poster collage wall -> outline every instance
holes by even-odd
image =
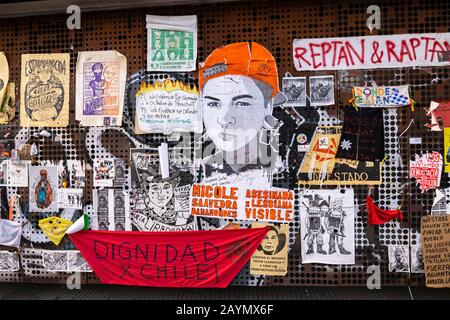
[[[37,239],[23,236],[22,221],[32,214],[40,218],[29,226],[41,237],[37,243],[53,243],[54,250],[41,251],[44,269],[49,272],[95,272],[96,265],[80,238],[88,228],[107,243],[109,231],[125,238],[128,233],[161,232],[193,232],[211,230],[228,231],[265,228],[266,232],[248,257],[250,275],[286,277],[294,238],[299,237],[301,264],[357,265],[355,218],[361,207],[367,213],[367,225],[399,224],[407,213],[400,208],[381,204],[374,191],[383,184],[382,173],[388,160],[385,142],[385,111],[390,110],[415,109],[414,92],[409,85],[378,85],[374,82],[352,87],[351,100],[340,106],[336,85],[335,70],[390,68],[402,63],[404,67],[450,65],[435,55],[430,55],[422,37],[411,34],[346,38],[348,46],[332,47],[340,38],[296,39],[293,43],[292,74],[279,75],[277,62],[269,48],[255,42],[234,42],[208,52],[205,61],[197,61],[197,16],[164,16],[147,15],[147,72],[165,76],[150,80],[144,76],[136,78],[127,73],[127,56],[115,50],[78,52],[74,88],[70,86],[70,53],[22,54],[21,64],[19,120],[21,129],[36,128],[36,138],[56,142],[65,139],[51,130],[69,125],[69,110],[75,109],[75,120],[93,136],[105,129],[124,132],[131,142],[128,157],[117,157],[107,152],[88,161],[64,160],[53,162],[42,159],[42,151],[37,144],[11,139],[1,142],[3,149],[0,170],[0,186],[9,192],[1,197],[9,206],[0,219],[0,245],[8,248],[0,252],[0,272],[16,272],[20,270],[17,247]],[[446,238],[436,241],[428,235],[434,232],[449,232],[445,220],[424,225],[420,245],[412,247],[394,244],[388,246],[389,272],[426,273],[427,285],[437,287],[450,286],[449,278],[433,270],[450,255],[442,251],[440,258],[431,254]],[[409,160],[410,180],[424,192],[436,192],[436,199],[431,212],[424,214],[424,219],[435,216],[450,217],[450,209],[445,205],[446,191],[441,184],[441,175],[447,173],[447,156],[439,147]],[[280,147],[279,139],[286,126],[279,113],[294,114],[305,123],[304,110],[325,109],[339,104],[343,116],[337,125],[326,125],[318,122],[287,137],[293,143],[288,148]],[[434,131],[442,130],[446,142],[445,112],[448,105],[445,101],[432,101],[427,113],[432,124],[420,124]],[[4,110],[16,104],[8,95],[8,57],[0,54],[0,101],[7,101]],[[193,135],[201,149],[183,153],[176,144],[182,134]],[[450,41],[450,33],[428,34],[437,52]],[[375,63],[370,58],[373,40],[392,58]],[[369,186],[366,203],[357,202],[353,186]],[[281,186],[273,178],[281,174],[293,176],[297,184]],[[146,135],[164,135],[164,143],[157,145],[144,143]],[[12,191],[12,187],[29,189],[27,205]],[[186,80],[186,72],[198,72],[198,85]],[[290,229],[295,217],[299,217],[299,229]],[[318,55],[312,47],[330,48]],[[87,176],[92,176],[92,190],[88,185]],[[405,54],[405,44],[415,55]],[[65,249],[73,243],[79,251]],[[75,97],[73,107],[69,102],[71,96]]]

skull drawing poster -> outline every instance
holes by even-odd
[[[22,54],[21,84],[20,121],[20,127],[67,127],[69,120],[69,98],[70,76],[70,54]]]
[[[125,87],[127,72],[127,58],[115,50],[109,51],[98,51],[80,52],[78,56],[76,74],[76,86],[77,90],[76,101],[76,120],[79,120],[82,126],[121,126],[122,119]]]
[[[54,212],[58,212],[58,194],[57,190],[58,182],[58,173],[57,166],[30,166],[29,173],[29,200],[30,212],[43,212],[47,213]]]
[[[193,176],[189,167],[174,164],[170,162],[170,174],[169,178],[163,178],[159,172],[159,160],[158,151],[153,149],[131,149],[132,166],[130,203],[131,217],[133,228],[142,231],[171,231],[196,230],[195,218],[190,214],[189,207],[189,198],[191,186],[193,182]]]
[[[313,263],[334,264],[338,265],[355,263],[354,226],[354,192],[352,188],[338,190],[305,190],[302,195],[300,200],[301,242],[301,249],[302,263]]]

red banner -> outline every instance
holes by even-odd
[[[168,287],[211,287],[226,288],[250,258],[261,242],[267,232],[267,228],[252,229],[201,231],[153,232],[83,231],[69,235],[71,239],[80,251],[102,283],[143,286]]]

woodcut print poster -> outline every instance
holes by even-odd
[[[58,175],[57,166],[31,166],[29,174],[29,212],[58,212],[58,193],[57,189],[58,183]]]
[[[22,54],[21,84],[20,121],[20,127],[67,127],[69,120],[69,98],[70,76],[70,54],[63,53],[59,54]]]

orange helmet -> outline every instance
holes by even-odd
[[[225,75],[241,75],[262,81],[273,88],[272,97],[280,93],[278,83],[278,73],[275,59],[267,49],[258,43],[241,42],[227,45],[213,51],[207,58],[204,63],[200,65],[199,72],[199,82],[200,90],[202,90],[204,85],[208,80]]]

